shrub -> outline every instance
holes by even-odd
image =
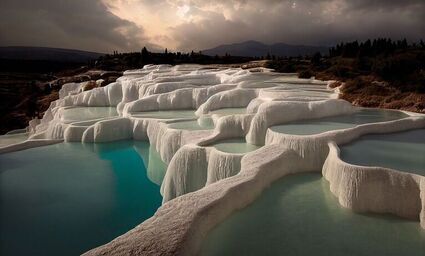
[[[359,78],[355,78],[357,79],[348,80],[345,84],[343,88],[343,93],[354,93],[360,89],[365,87],[366,86],[365,82],[361,79]]]
[[[310,78],[315,75],[314,74],[311,70],[306,69],[308,70],[303,70],[299,72],[298,77],[301,78]]]

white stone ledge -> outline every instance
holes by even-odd
[[[55,144],[63,142],[63,140],[54,140],[48,139],[50,140],[42,139],[32,139],[22,142],[10,145],[4,147],[0,147],[0,154],[10,153],[12,152],[19,151],[32,148],[38,147]]]
[[[305,171],[302,159],[293,151],[286,148],[282,145],[270,145],[248,154],[242,159],[241,172],[234,176],[227,178],[196,191],[179,197],[166,203],[158,209],[154,216],[130,231],[107,244],[89,251],[83,255],[196,255],[200,248],[202,241],[211,229],[230,215],[234,211],[245,207],[257,198],[263,190],[276,180],[288,174]],[[185,158],[189,161],[192,158]]]

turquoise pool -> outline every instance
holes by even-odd
[[[213,120],[209,117],[201,117],[196,120],[186,121],[181,121],[168,124],[170,128],[181,130],[210,130],[214,129],[214,124]]]
[[[66,123],[91,120],[110,117],[118,116],[118,113],[115,107],[74,107],[72,108],[63,109],[62,111],[62,115],[61,120]]]
[[[236,108],[225,108],[214,110],[209,112],[209,114],[215,114],[221,116],[231,115],[242,114],[246,114],[246,107],[238,108],[234,107]]]
[[[158,184],[163,176],[165,164],[159,165],[155,151],[149,150],[149,144],[144,142],[121,141],[112,143],[95,144],[63,143],[0,155],[0,254],[5,256],[10,255],[78,255],[92,248],[106,243],[129,230],[153,215],[162,202]],[[147,168],[151,172],[149,177]]]
[[[179,119],[190,118],[194,118],[196,117],[195,112],[194,110],[162,110],[160,111],[156,111],[136,112],[132,113],[133,118],[134,117],[141,118],[162,119]]]
[[[322,118],[299,121],[270,127],[271,130],[276,132],[297,135],[308,135],[317,134],[333,130],[346,129],[354,127],[358,125],[377,122],[390,121],[408,117],[408,115],[399,111],[376,109],[362,109],[352,114],[335,116]]]
[[[370,166],[380,166],[417,174],[425,176],[425,129],[414,130],[390,134],[372,135],[366,135],[351,143],[341,146],[341,158],[346,162],[357,165]]]
[[[245,139],[237,138],[233,139],[228,139],[219,141],[211,145],[212,146],[216,148],[217,150],[228,153],[234,153],[241,154],[250,152],[255,150],[261,147],[256,145],[250,144],[245,141]]]
[[[340,206],[336,198],[329,190],[329,184],[318,174],[302,174],[298,175],[288,176],[276,182],[248,207],[236,212],[213,230],[205,240],[202,248],[201,255],[306,255],[333,255],[337,256],[346,255],[380,255],[393,256],[406,255],[413,256],[417,255],[423,256],[425,251],[425,232],[420,227],[419,223],[385,215],[357,214]]]

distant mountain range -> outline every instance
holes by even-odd
[[[267,54],[278,56],[284,56],[293,57],[301,55],[311,55],[317,52],[324,54],[328,54],[329,47],[316,46],[294,45],[287,44],[283,43],[277,43],[269,45],[256,41],[246,41],[246,42],[231,44],[221,45],[214,48],[203,50],[202,53],[208,55],[213,56],[217,55],[222,56],[227,53],[233,56],[239,56],[256,57],[267,56]]]
[[[96,59],[104,54],[100,53],[68,49],[53,48],[43,47],[14,47],[0,47],[0,59],[15,60],[27,60],[48,61],[52,61],[72,63],[84,63],[90,60]]]

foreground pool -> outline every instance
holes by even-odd
[[[350,115],[343,115],[323,118],[306,120],[273,126],[269,129],[273,131],[281,133],[297,135],[308,135],[317,134],[333,130],[344,129],[351,128],[361,124],[362,124],[395,120],[408,117],[408,115],[399,111],[376,109],[362,109]]]
[[[425,176],[425,129],[418,129],[404,132],[378,135],[366,135],[355,141],[341,147],[341,156],[342,160],[355,165],[372,166],[377,166],[390,168],[422,175]]]
[[[160,187],[149,179],[147,171],[159,173],[157,179],[163,178],[164,166],[147,166],[150,157],[149,165],[156,162],[148,143],[124,141],[115,143],[95,144],[64,143],[0,155],[0,255],[76,255],[107,242],[124,233],[151,216],[161,204],[162,198],[159,191]]]
[[[301,174],[285,177],[275,183],[260,196],[253,204],[242,210],[235,213],[214,229],[203,244],[201,255],[345,255],[424,255],[425,249],[425,233],[420,227],[419,223],[405,220],[390,216],[357,214],[348,209],[342,208],[329,190],[329,184],[318,174]]]

